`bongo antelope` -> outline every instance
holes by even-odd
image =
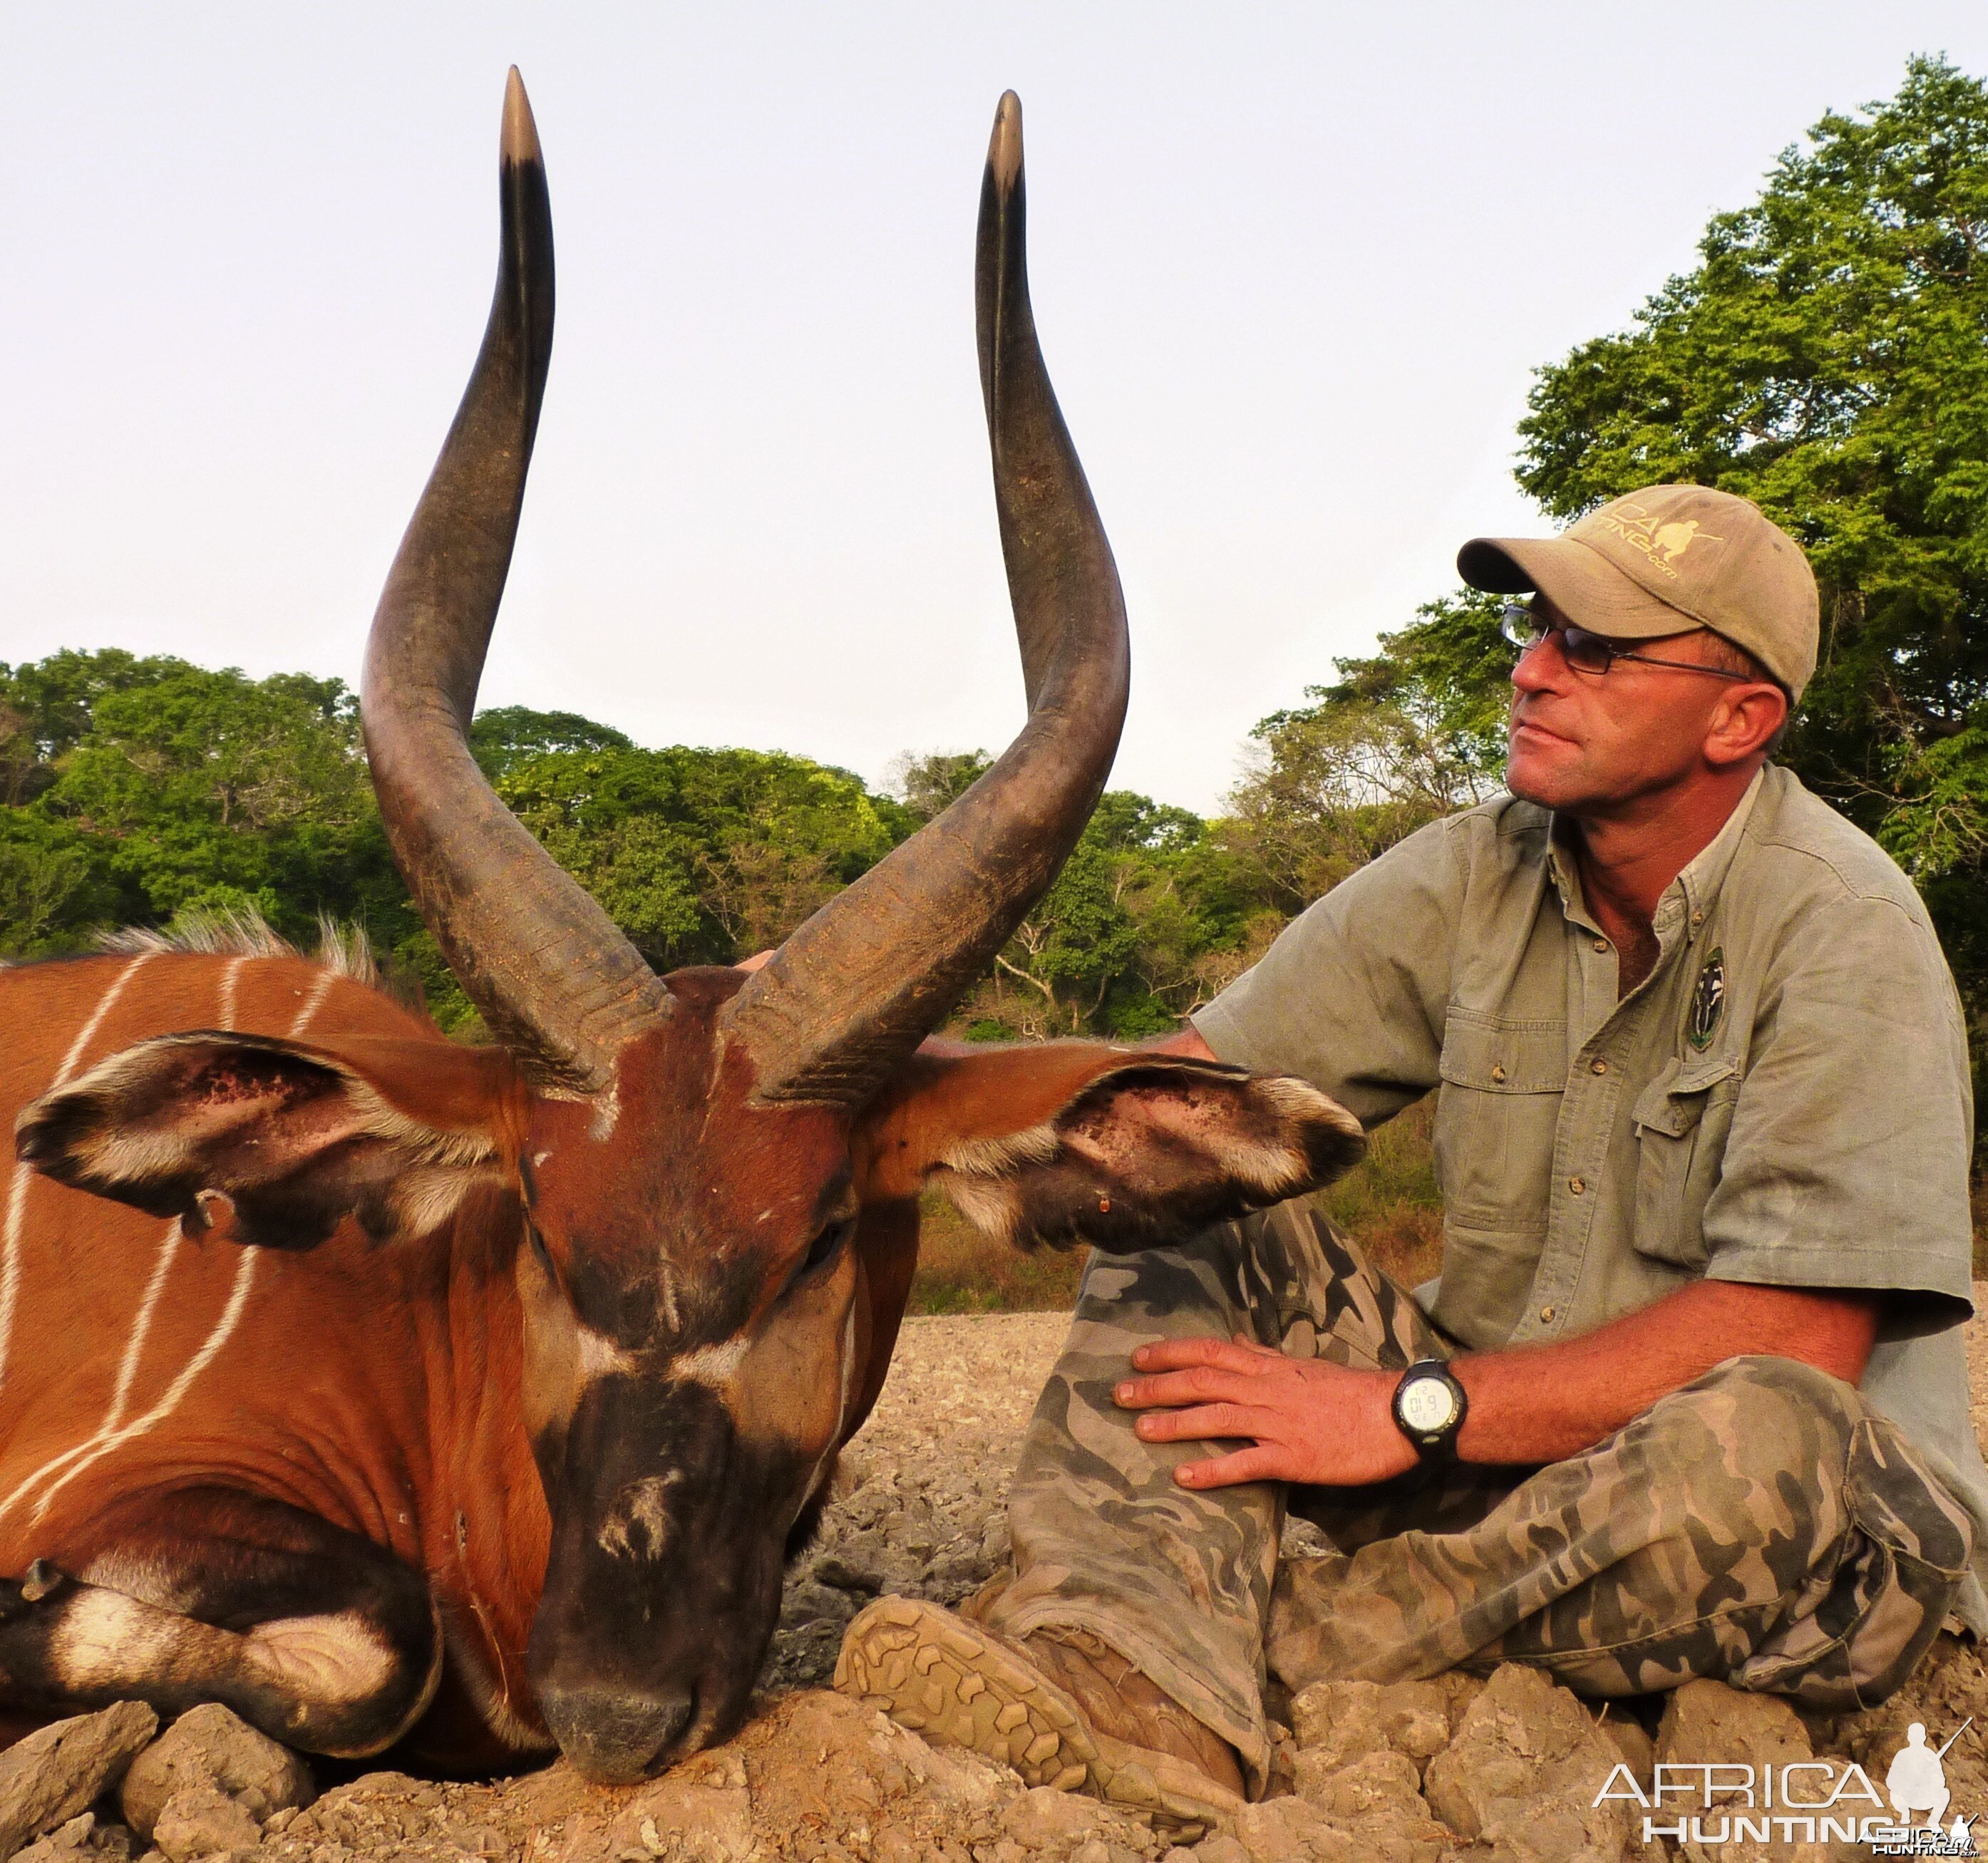
[[[553,330],[550,213],[536,131],[514,71],[501,139],[502,257],[495,304],[467,392],[394,565],[371,631],[362,699],[372,776],[400,870],[495,1043],[459,1046],[371,983],[356,954],[309,962],[268,941],[131,939],[101,955],[0,971],[0,1077],[19,1158],[0,1187],[0,1709],[49,1717],[134,1696],[169,1712],[215,1699],[303,1749],[360,1756],[396,1744],[431,1765],[492,1769],[557,1746],[594,1778],[632,1780],[720,1739],[739,1721],[776,1618],[784,1562],[809,1537],[837,1460],[884,1381],[915,1262],[921,1187],[942,1185],[973,1222],[1014,1243],[1124,1246],[1293,1195],[1351,1162],[1361,1141],[1351,1116],[1303,1084],[1089,1043],[934,1056],[919,1046],[1051,882],[1102,789],[1127,698],[1127,633],[1113,560],[1040,359],[1026,286],[1019,105],[1002,100],[983,184],[976,279],[980,355],[996,495],[1030,709],[1021,735],[967,794],[799,928],[762,969],[696,968],[660,977],[492,793],[464,738],[513,546]]]

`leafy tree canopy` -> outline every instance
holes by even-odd
[[[664,969],[691,962],[728,962],[773,943],[888,851],[898,837],[893,811],[850,773],[783,753],[677,748],[651,752],[631,747],[551,752],[519,762],[497,783],[499,793],[562,864],[591,890],[654,965]]]
[[[991,767],[993,759],[984,749],[962,752],[904,753],[887,773],[887,785],[901,800],[911,820],[921,824],[937,817]]]
[[[1310,705],[1272,713],[1253,729],[1253,755],[1229,800],[1233,818],[1223,828],[1233,844],[1249,849],[1277,907],[1293,914],[1428,820],[1485,799],[1498,786],[1504,763],[1505,676],[1512,658],[1499,632],[1497,600],[1469,592],[1425,605],[1407,628],[1381,637],[1374,656],[1338,660],[1337,683],[1307,689]]]
[[[363,925],[383,952],[418,980],[444,1026],[468,1026],[472,1015],[394,871],[369,783],[354,697],[337,681],[288,674],[258,681],[171,658],[66,651],[0,675],[0,956],[84,948],[96,931],[122,924],[164,925],[190,915],[254,911],[292,940],[309,942],[320,915]],[[474,720],[472,747],[504,796],[659,968],[731,959],[774,942],[916,826],[903,804],[869,793],[854,775],[776,752],[636,747],[624,732],[576,715],[505,707]]]
[[[288,674],[255,682],[235,671],[210,671],[173,658],[68,651],[0,673],[0,764],[9,777],[0,826],[0,948],[29,953],[73,948],[103,923],[164,924],[184,911],[254,909],[291,937],[309,936],[320,912],[374,919],[376,931],[404,934],[414,924],[388,857],[364,772],[354,702],[340,681]]]
[[[633,749],[633,741],[620,731],[570,712],[544,712],[520,705],[489,709],[476,715],[470,726],[469,746],[476,761],[493,782],[529,758],[553,754]]]

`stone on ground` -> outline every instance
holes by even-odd
[[[46,1836],[16,1853],[15,1863],[126,1863],[134,1849],[130,1832],[122,1824],[100,1825],[93,1813],[85,1812],[69,1820]]]
[[[1620,1756],[1578,1699],[1539,1671],[1509,1663],[1500,1666],[1466,1713],[1455,1741],[1428,1763],[1425,1780],[1428,1805],[1439,1819],[1482,1848],[1483,1863],[1621,1863],[1630,1834],[1628,1807],[1617,1800],[1593,1804]]]
[[[1783,1767],[1813,1757],[1809,1733],[1789,1702],[1780,1697],[1743,1691],[1709,1679],[1687,1682],[1669,1694],[1655,1743],[1655,1761],[1664,1765],[1725,1763],[1749,1767],[1757,1781],[1762,1768],[1772,1765],[1778,1778]],[[1822,1844],[1746,1839],[1702,1844],[1689,1838],[1675,1848],[1680,1863],[1826,1863],[1831,1851]],[[1671,1805],[1704,1820],[1713,1835],[1728,1828],[1725,1821],[1732,1811],[1750,1809],[1744,1792],[1712,1791],[1709,1804],[1702,1794]]]
[[[130,1763],[157,1731],[157,1715],[147,1704],[125,1701],[94,1713],[59,1721],[31,1733],[0,1756],[0,1863],[32,1841],[75,1817],[119,1781]]]
[[[187,1786],[174,1794],[159,1812],[151,1835],[155,1846],[173,1863],[197,1863],[197,1860],[257,1847],[262,1835],[260,1825],[244,1805],[215,1787]]]
[[[1385,1685],[1362,1680],[1314,1683],[1292,1701],[1292,1727],[1302,1756],[1315,1777],[1376,1750],[1389,1750],[1413,1761],[1418,1777],[1427,1761],[1449,1743],[1452,1732],[1446,1692],[1433,1682],[1408,1682]]]
[[[315,1797],[310,1770],[299,1756],[247,1724],[226,1707],[218,1703],[198,1706],[178,1717],[161,1736],[135,1760],[124,1777],[120,1800],[127,1822],[140,1835],[149,1838],[171,1799],[188,1790],[216,1791],[239,1805],[259,1827],[279,1811],[302,1809]]]

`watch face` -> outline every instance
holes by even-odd
[[[1403,1384],[1398,1395],[1398,1411],[1403,1423],[1411,1430],[1420,1433],[1439,1432],[1449,1426],[1456,1413],[1456,1398],[1446,1382],[1437,1377],[1425,1375]]]

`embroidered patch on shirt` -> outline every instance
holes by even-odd
[[[1725,984],[1723,948],[1715,947],[1701,970],[1692,996],[1686,1036],[1693,1049],[1702,1052],[1709,1046],[1716,1032],[1723,1008]]]

